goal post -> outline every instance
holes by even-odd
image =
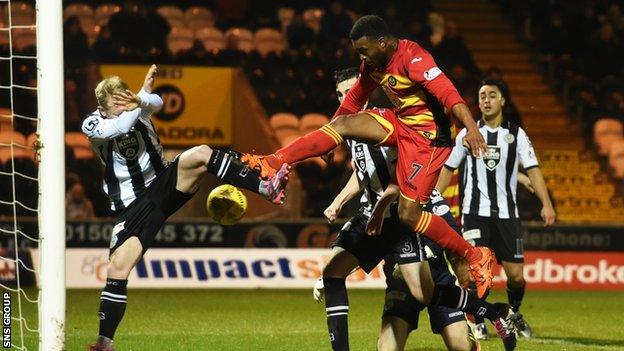
[[[40,336],[39,351],[59,351],[65,349],[65,227],[65,163],[64,140],[64,106],[63,11],[61,0],[38,0],[36,4],[38,99],[39,130],[41,146],[40,153],[41,160],[39,168],[40,206],[39,220],[40,250],[40,297],[39,316]]]

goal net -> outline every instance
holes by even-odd
[[[2,295],[2,347],[18,350],[63,350],[65,325],[64,258],[65,223],[64,204],[64,151],[62,21],[62,6],[60,0],[17,1],[0,0],[0,291]],[[38,250],[39,262],[33,262],[29,250]],[[36,217],[38,225],[28,225]]]

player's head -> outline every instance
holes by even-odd
[[[124,91],[129,88],[126,83],[118,76],[111,76],[98,83],[95,89],[96,98],[101,112],[108,117],[114,117],[119,115],[122,111],[120,108],[115,106],[112,98],[114,93]]]
[[[366,64],[374,67],[378,67],[386,65],[393,51],[392,43],[394,39],[387,25],[383,19],[378,16],[372,15],[368,15],[360,18],[355,22],[350,32],[350,38],[355,49],[358,53],[360,57]]]
[[[341,104],[348,92],[355,83],[357,79],[359,74],[359,70],[354,67],[339,70],[334,73],[334,77],[336,82],[336,93],[339,101]]]
[[[505,86],[501,81],[492,79],[484,79],[480,84],[479,92],[478,93],[479,105],[482,115],[485,119],[492,119],[502,114],[502,110],[505,104]]]

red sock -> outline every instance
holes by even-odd
[[[290,164],[310,158],[323,155],[327,153],[343,142],[342,138],[330,125],[325,125],[319,129],[296,139],[286,146],[278,150],[266,159],[272,167],[278,168],[284,163]]]
[[[429,212],[423,211],[419,220],[415,227],[415,231],[427,237],[435,242],[443,248],[447,249],[457,256],[466,258],[470,262],[480,259],[480,252],[477,250],[453,230],[444,219]]]

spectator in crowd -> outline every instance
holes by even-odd
[[[84,188],[81,182],[77,181],[72,184],[66,196],[66,215],[68,219],[88,219],[94,217],[94,210],[92,202],[86,197],[85,193]]]
[[[332,1],[329,8],[329,11],[326,11],[321,20],[320,35],[322,39],[334,44],[340,43],[344,44],[348,42],[349,33],[353,24],[353,21],[344,8],[343,4],[339,1]]]

